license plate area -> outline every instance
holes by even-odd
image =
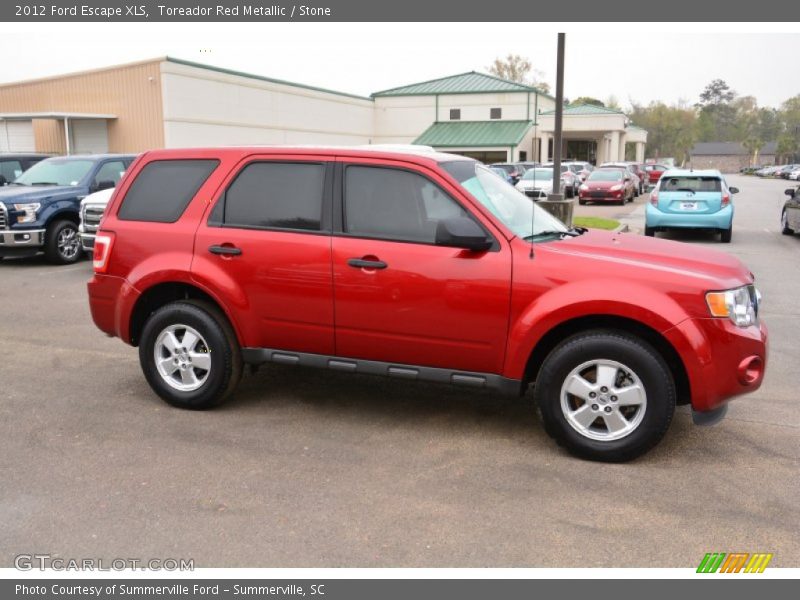
[[[690,211],[694,211],[698,209],[698,204],[697,202],[689,201],[681,201],[680,206],[681,210]]]

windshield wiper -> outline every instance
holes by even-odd
[[[548,230],[542,231],[524,238],[525,241],[529,241],[540,237],[551,236],[555,236],[555,235],[563,237],[563,236],[576,237],[580,235],[586,231],[582,228],[574,228],[566,231],[558,230]]]

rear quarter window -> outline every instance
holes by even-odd
[[[172,223],[178,220],[194,196],[220,162],[215,159],[193,159],[189,160],[163,160],[150,162],[139,172],[126,194],[117,215],[122,220]]]

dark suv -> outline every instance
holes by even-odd
[[[271,147],[157,151],[141,156],[114,192],[94,244],[94,276],[88,285],[92,317],[101,330],[139,347],[139,361],[149,385],[174,406],[197,409],[213,407],[234,390],[246,364],[277,363],[451,384],[521,395],[531,385],[548,432],[575,454],[595,459],[625,460],[641,454],[662,439],[677,404],[691,404],[698,423],[714,422],[724,414],[727,399],[759,388],[766,364],[766,328],[758,317],[760,300],[751,272],[736,257],[671,241],[567,227],[477,161],[449,154],[352,149]]]
[[[58,264],[73,263],[81,257],[81,249],[78,234],[80,201],[90,193],[115,186],[135,157],[131,155],[102,154],[92,155],[48,158],[39,162],[23,173],[7,186],[0,189],[0,257],[31,256],[43,251],[49,261]]]

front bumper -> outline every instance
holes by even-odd
[[[12,255],[27,251],[36,251],[44,245],[46,229],[16,230],[7,229],[5,230],[0,230],[0,256]]]
[[[698,318],[686,320],[663,334],[679,352],[688,375],[693,410],[702,413],[713,411],[723,405],[728,400],[736,396],[756,391],[761,385],[767,365],[768,345],[768,332],[765,323],[743,328],[738,327],[726,318]]]
[[[730,205],[714,213],[694,213],[690,212],[682,213],[666,213],[649,203],[646,205],[645,224],[647,228],[679,228],[702,229],[731,229],[733,217],[733,209]]]
[[[92,252],[94,247],[95,238],[95,234],[89,234],[81,232],[79,235],[80,241],[82,248],[85,252]]]

